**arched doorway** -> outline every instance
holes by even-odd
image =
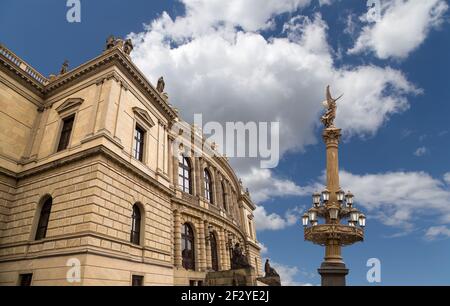
[[[211,255],[212,269],[215,271],[219,271],[219,264],[218,257],[217,244],[216,235],[213,233],[211,233],[210,239]]]

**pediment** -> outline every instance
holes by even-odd
[[[76,108],[78,108],[84,101],[84,99],[80,98],[69,98],[57,108],[56,109],[57,112],[60,113]]]
[[[143,119],[144,123],[151,127],[155,126],[155,124],[148,112],[138,107],[133,107],[133,111],[137,117],[138,116],[142,121]]]

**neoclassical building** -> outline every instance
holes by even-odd
[[[225,157],[215,154],[202,154],[202,147],[214,151],[214,145],[205,142],[198,128],[183,123],[176,109],[169,104],[162,78],[155,87],[131,61],[132,42],[109,38],[104,52],[97,57],[71,70],[64,64],[59,74],[47,78],[4,46],[0,45],[0,285],[204,285],[208,274],[231,269],[232,247],[239,243],[256,276],[261,276],[260,248],[256,238],[253,216],[254,205]]]

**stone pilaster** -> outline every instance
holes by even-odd
[[[175,210],[174,213],[174,264],[176,268],[181,268],[182,266],[182,256],[181,251],[182,253],[181,246],[181,218],[180,214],[178,210]]]
[[[198,248],[199,258],[198,257],[199,269],[201,271],[206,271],[206,250],[205,231],[204,224],[202,220],[200,220],[198,224],[199,242]]]
[[[226,260],[228,256],[227,255],[227,251],[226,244],[224,236],[224,230],[222,229],[220,229],[219,233],[218,231],[219,236],[220,254],[220,270],[227,270],[227,264]]]
[[[208,270],[212,269],[212,265],[211,250],[211,246],[209,241],[205,241],[206,243],[206,266],[207,270]],[[209,222],[205,220],[204,223],[205,237],[208,237],[209,235],[209,229],[208,231]]]

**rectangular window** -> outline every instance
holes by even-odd
[[[63,120],[63,126],[61,132],[60,138],[57,151],[61,151],[67,149],[68,145],[69,145],[70,137],[72,132],[74,120],[75,116],[73,115],[64,119]]]
[[[132,278],[132,286],[143,286],[143,283],[144,277],[139,275],[133,275]]]
[[[251,221],[248,222],[249,230],[249,235],[252,239],[253,237],[253,230]]]
[[[31,286],[32,278],[33,273],[29,273],[25,274],[20,274],[19,277],[19,285],[22,286]]]
[[[142,162],[143,161],[144,151],[144,146],[145,132],[142,128],[137,125],[136,125],[134,137],[135,145],[134,143],[133,154],[134,158]]]

